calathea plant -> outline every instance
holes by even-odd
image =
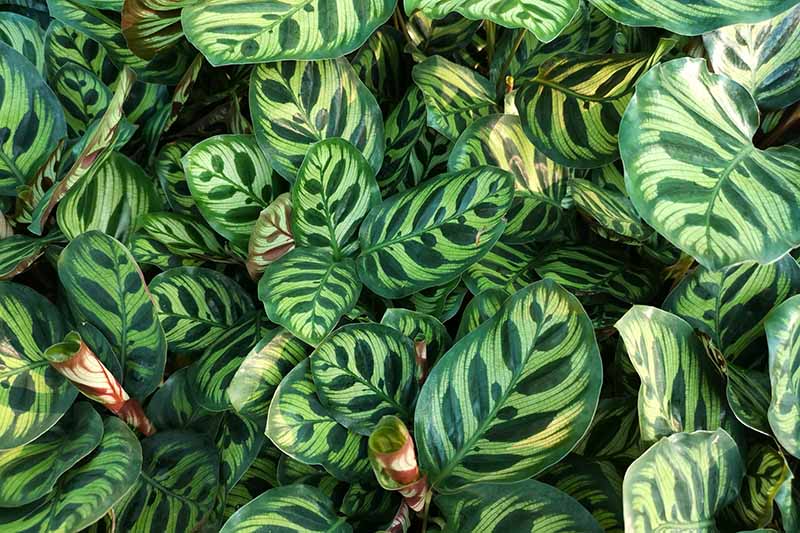
[[[620,532],[800,532],[800,273],[795,250],[800,244],[800,5],[797,0],[403,0],[16,0],[0,4],[0,533],[99,532]]]

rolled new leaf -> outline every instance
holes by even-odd
[[[390,415],[382,418],[368,440],[368,450],[370,462],[379,484],[386,490],[397,491],[403,496],[407,505],[415,511],[422,511],[428,491],[427,477],[421,474],[418,465],[412,437],[402,420],[395,416]]]
[[[72,331],[67,334],[62,342],[54,344],[45,350],[44,355],[52,367],[65,377],[87,397],[102,404],[126,422],[148,436],[155,434],[155,428],[144,413],[138,401],[131,399],[119,382],[92,351],[77,332]]]

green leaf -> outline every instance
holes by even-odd
[[[537,149],[556,162],[569,167],[595,168],[619,159],[617,139],[620,121],[633,92],[637,80],[674,46],[675,40],[663,39],[652,53],[613,55],[591,55],[575,53],[562,54],[550,60],[539,68],[536,77],[517,92],[515,103],[520,115],[523,130]]]
[[[444,175],[403,193],[391,197],[372,209],[362,224],[359,237],[362,251],[357,260],[359,277],[374,293],[387,298],[399,298],[429,287],[440,285],[455,278],[489,251],[503,232],[505,225],[503,218],[511,203],[513,194],[513,175],[495,167],[486,166]]]
[[[267,439],[259,455],[234,487],[227,494],[225,500],[226,508],[223,516],[226,520],[242,507],[269,489],[277,485],[276,473],[278,458],[282,456],[281,452]]]
[[[698,431],[691,433],[679,433],[663,438],[649,449],[627,469],[623,486],[623,496],[626,530],[635,531],[655,531],[664,530],[693,531],[699,533],[711,533],[716,531],[715,516],[723,507],[735,500],[744,474],[744,465],[734,440],[721,428],[714,431]]]
[[[124,499],[114,507],[117,527],[126,532],[141,533],[156,531],[191,531],[205,516],[212,506],[219,482],[219,457],[216,449],[207,437],[189,431],[172,430],[159,432],[141,442],[143,459],[141,474]]]
[[[624,185],[622,191],[613,188],[600,186],[593,181],[573,177],[569,182],[571,196],[577,210],[583,215],[600,225],[596,230],[600,235],[610,239],[637,244],[647,240],[652,234],[652,230],[643,223],[624,191]],[[611,164],[604,168],[612,167],[615,174],[619,172]]]
[[[459,340],[469,333],[473,331],[484,322],[496,314],[510,294],[504,289],[488,289],[474,296],[464,309],[455,340]]]
[[[136,437],[123,421],[115,417],[105,418],[102,439],[96,449],[79,465],[61,477],[56,488],[47,496],[26,506],[0,510],[0,529],[17,533],[45,533],[55,531],[80,531],[101,519],[132,487],[140,473],[142,462],[142,449]]]
[[[379,324],[353,324],[339,328],[321,342],[311,356],[311,370],[319,400],[337,421],[354,432],[368,436],[383,416],[396,415],[409,422],[413,417],[413,405],[418,391],[416,375],[416,357],[413,343],[398,330]]]
[[[616,324],[633,365],[641,380],[638,404],[640,430],[642,438],[646,443],[674,433],[704,429],[713,430],[725,423],[723,417],[724,409],[719,380],[691,326],[679,317],[654,307],[635,305]]]
[[[44,39],[44,32],[36,21],[30,18],[10,12],[3,12],[0,16],[0,40],[21,54],[33,64],[40,75],[45,76]]]
[[[216,436],[215,443],[220,455],[220,481],[226,493],[235,486],[256,458],[265,442],[264,425],[265,420],[258,420],[247,417],[243,417],[232,411],[227,411],[222,416],[221,424]]]
[[[769,424],[779,443],[793,456],[800,458],[800,375],[797,370],[800,359],[800,306],[800,296],[793,296],[771,311],[764,322],[769,349],[769,371],[771,386],[771,401],[768,413]]]
[[[477,20],[486,19],[506,28],[525,28],[542,41],[547,43],[557,37],[572,20],[579,6],[579,0],[550,0],[543,2],[532,0],[521,0],[517,2],[509,3],[499,0],[405,0],[405,10],[409,14],[418,9],[432,18],[441,18],[454,10],[469,19]]]
[[[319,401],[310,368],[310,361],[306,359],[298,364],[283,380],[275,392],[270,406],[266,432],[270,440],[287,455],[306,464],[319,464],[338,479],[352,482],[372,478],[372,471],[367,456],[367,438],[353,432],[336,422],[331,413]]]
[[[188,40],[203,53],[212,65],[243,64],[294,59],[312,60],[336,58],[349,53],[360,47],[374,31],[390,17],[395,5],[395,0],[342,0],[333,5],[326,0],[308,0],[300,4],[287,0],[272,2],[261,0],[203,0],[183,8],[182,24]]]
[[[352,259],[335,260],[328,250],[298,247],[267,267],[259,283],[259,296],[271,321],[283,326],[300,339],[312,345],[317,345],[336,325],[342,316],[353,308],[361,291],[361,285],[356,274],[356,268]]]
[[[9,280],[22,273],[32,266],[37,259],[44,253],[48,245],[62,241],[64,236],[58,231],[54,231],[49,235],[38,238],[23,234],[9,236],[0,240],[0,280]]]
[[[180,267],[171,269],[156,276],[151,280],[149,288],[154,300],[160,321],[165,333],[171,351],[184,351],[189,352],[203,350],[243,317],[256,309],[249,295],[232,279],[211,269],[195,267]]]
[[[139,225],[146,234],[157,242],[163,244],[171,252],[179,256],[213,261],[230,262],[229,254],[215,233],[208,227],[194,217],[182,214],[165,212],[150,213],[140,218]]]
[[[63,176],[47,190],[36,206],[31,216],[32,222],[28,229],[35,234],[40,235],[52,211],[69,190],[92,175],[108,158],[120,137],[124,120],[123,105],[131,89],[135,79],[134,72],[126,68],[120,75],[115,91],[103,115],[96,121],[74,147],[75,155],[74,161]]]
[[[92,71],[73,63],[67,63],[52,76],[51,84],[62,105],[67,125],[72,135],[81,136],[87,131],[94,120],[100,118],[107,108],[112,96],[112,92]]]
[[[60,140],[66,136],[66,125],[64,115],[59,101],[34,66],[26,58],[4,43],[0,41],[0,93],[5,95],[0,106],[0,130],[5,132],[0,139],[0,195],[14,195],[17,187],[28,184],[36,172],[45,162]]]
[[[247,355],[237,370],[227,390],[227,394],[234,409],[241,415],[253,417],[266,417],[270,403],[276,389],[284,377],[298,364],[308,357],[309,351],[305,344],[285,330],[276,329],[266,335]]]
[[[709,73],[704,60],[681,58],[659,65],[642,77],[620,126],[620,149],[626,172],[626,185],[632,201],[642,218],[679,248],[713,271],[748,259],[769,264],[800,243],[800,212],[794,199],[800,192],[800,149],[788,146],[761,151],[750,140],[758,126],[758,109],[746,89],[726,77]]]
[[[735,364],[726,362],[726,394],[730,408],[739,421],[748,427],[767,435],[770,434],[768,418],[769,405],[771,400],[770,393],[770,379],[767,373],[752,369],[742,368]]]
[[[292,188],[292,232],[298,246],[331,248],[335,257],[341,256],[342,251],[355,238],[358,227],[370,208],[379,203],[381,198],[374,172],[365,158],[353,145],[344,139],[332,138],[323,140],[311,146],[304,159]]]
[[[381,324],[389,326],[399,331],[414,342],[425,342],[427,362],[431,367],[438,358],[446,352],[452,344],[452,340],[446,328],[437,318],[427,314],[400,308],[388,308],[381,319]]]
[[[0,449],[15,448],[32,441],[50,429],[67,411],[77,395],[77,390],[51,366],[42,353],[51,345],[62,340],[67,332],[66,325],[54,305],[30,288],[10,282],[0,282],[0,340],[0,400]]]
[[[154,163],[154,171],[158,177],[170,207],[177,212],[190,214],[196,210],[196,205],[188,186],[182,163],[182,158],[193,147],[189,141],[176,141],[164,145],[158,154]]]
[[[714,344],[722,353],[728,362],[738,362],[743,360],[745,365],[753,359],[760,361],[766,352],[766,346],[762,340],[764,319],[769,311],[790,296],[800,292],[800,268],[794,259],[788,255],[766,266],[751,261],[714,272],[702,266],[683,279],[664,301],[663,309],[681,317],[693,327],[709,336]]]
[[[449,320],[457,314],[468,290],[461,283],[461,279],[458,277],[444,284],[436,286],[411,294],[408,298],[402,300],[397,304],[416,311],[430,315],[443,323]]]
[[[645,26],[654,26],[667,29],[680,35],[699,35],[730,24],[752,23],[767,19],[790,8],[795,4],[795,0],[757,0],[744,4],[737,0],[704,0],[702,5],[687,3],[682,0],[590,0],[592,4],[613,19],[623,24],[636,27]]]
[[[510,482],[528,478],[557,462],[575,446],[588,428],[596,408],[602,379],[601,362],[591,322],[576,298],[551,281],[541,281],[521,290],[504,303],[498,314],[458,342],[436,365],[421,390],[415,415],[415,433],[421,465],[434,489],[442,493],[455,492],[476,481],[495,481]]]
[[[408,174],[413,172],[412,165],[414,154],[414,149],[426,129],[427,113],[422,92],[415,85],[411,85],[400,102],[396,105],[387,118],[384,126],[385,142],[385,159],[377,175],[377,180],[382,194],[385,198],[399,191],[406,181]]]
[[[277,184],[273,182],[271,166],[266,156],[259,147],[254,135],[218,135],[207,139],[195,145],[183,158],[185,178],[195,204],[210,226],[225,238],[242,247],[246,246],[258,215],[271,202]]]
[[[781,453],[771,446],[761,443],[757,443],[747,449],[745,461],[745,475],[740,490],[739,496],[730,506],[723,510],[720,522],[727,522],[729,527],[736,528],[744,527],[753,528],[764,527],[773,520],[773,505],[775,497],[781,485],[788,476],[790,471]]]
[[[46,68],[48,75],[52,77],[59,69],[68,64],[74,64],[82,67],[95,74],[107,85],[112,85],[116,79],[119,71],[111,61],[105,49],[83,32],[62,23],[52,19],[45,35],[44,43]]]
[[[263,336],[269,334],[268,325],[261,313],[256,312],[245,317],[227,329],[224,333],[217,335],[199,359],[190,368],[190,379],[192,390],[192,396],[199,405],[211,411],[223,411],[230,408],[231,404],[227,394],[227,390],[237,370],[247,355]]]
[[[156,428],[160,431],[171,429],[189,429],[201,433],[213,434],[218,424],[218,416],[198,405],[192,394],[192,386],[190,373],[191,367],[184,367],[174,372],[156,391],[151,397],[147,405],[146,414]]]
[[[99,415],[88,402],[77,402],[56,425],[34,441],[16,448],[0,451],[0,476],[4,479],[0,489],[0,507],[18,507],[35,501],[51,492],[62,475],[98,446],[103,435],[103,425]]]
[[[479,118],[497,112],[494,96],[494,87],[483,77],[474,71],[450,61],[440,56],[432,56],[414,67],[412,73],[413,81],[422,92],[426,104],[428,125],[451,140],[456,140],[470,124]]]
[[[600,400],[590,428],[573,452],[588,459],[619,461],[632,460],[636,459],[642,452],[637,409],[633,398],[626,397],[622,398],[608,398]]]
[[[602,531],[609,533],[623,533],[622,478],[612,463],[604,461],[591,461],[575,455],[570,455],[561,462],[550,469],[542,476],[538,480],[549,484],[571,496],[595,517]]]
[[[471,265],[463,275],[464,282],[474,296],[491,289],[501,289],[510,295],[540,278],[533,269],[539,255],[532,247],[524,245],[515,245],[507,244],[503,241],[499,241],[480,261]]]
[[[776,109],[791,105],[800,99],[800,80],[790,74],[800,63],[800,7],[796,6],[770,19],[753,24],[737,24],[724,27],[704,35],[703,40],[716,72],[726,75],[746,88],[760,106],[771,109]]]
[[[194,3],[190,1],[183,1],[164,3],[157,0],[124,0],[121,4],[121,28],[127,44],[131,51],[140,58],[150,59],[158,53],[175,45],[183,36],[183,31],[181,25],[181,8]]]
[[[604,293],[629,303],[650,301],[657,289],[657,280],[652,269],[642,267],[639,260],[627,260],[613,249],[607,250],[585,244],[583,245],[564,245],[552,248],[548,251],[540,254],[534,266],[535,271],[540,277],[558,282],[562,286],[578,294]]]
[[[514,200],[507,215],[508,224],[503,237],[504,242],[518,243],[549,239],[558,231],[563,215],[562,203],[566,195],[568,172],[566,168],[552,161],[538,151],[525,135],[519,117],[512,115],[490,115],[474,122],[461,134],[450,153],[448,164],[448,171],[458,171],[482,165],[496,166],[513,173],[515,180],[515,191]]]
[[[296,247],[292,228],[292,210],[291,193],[283,193],[275,198],[260,214],[254,225],[248,244],[248,253],[246,266],[249,274],[255,280],[259,279],[268,265],[276,261]]]
[[[236,512],[223,526],[219,533],[232,533],[246,531],[279,531],[287,533],[351,533],[353,530],[343,517],[338,516],[330,499],[317,488],[301,484],[275,488],[262,494]]]
[[[166,361],[167,342],[157,315],[157,311],[138,265],[125,247],[113,238],[97,231],[90,231],[75,238],[62,252],[58,261],[58,275],[71,307],[80,317],[100,330],[112,344],[124,369],[123,387],[134,398],[141,399],[153,391],[161,381]]]
[[[403,56],[405,41],[402,33],[392,26],[384,25],[376,30],[358,50],[353,55],[350,62],[358,76],[376,97],[381,106],[395,103],[402,97],[404,89],[403,83],[406,72]]]
[[[539,533],[554,533],[572,531],[590,533],[599,533],[603,530],[589,512],[571,497],[551,486],[532,480],[526,480],[510,485],[491,483],[480,483],[467,488],[457,494],[436,496],[435,503],[442,511],[447,520],[448,531],[457,531],[465,533],[499,533],[513,531],[529,531]]]
[[[150,82],[176,84],[190,63],[192,56],[186,53],[186,47],[175,47],[150,59],[142,59],[129,49],[121,28],[119,19],[112,18],[109,13],[92,7],[82,6],[77,0],[48,0],[48,5],[51,16],[61,22],[82,32],[103,46],[109,57],[118,68],[127,66],[135,71],[141,80]]]
[[[333,60],[304,62],[284,62],[259,66],[254,69],[250,84],[250,105],[254,128],[259,144],[269,153],[274,170],[289,181],[293,181],[310,146],[320,140],[333,137],[343,138],[360,150],[375,171],[380,168],[384,152],[383,122],[380,109],[374,97],[358,78],[350,64],[343,58]],[[298,95],[307,95],[298,100]]]
[[[82,180],[69,190],[59,205],[56,216],[59,226],[69,239],[73,239],[85,232],[97,230],[126,242],[137,218],[149,212],[163,209],[163,204],[153,179],[137,164],[118,152],[112,152],[90,177]]]

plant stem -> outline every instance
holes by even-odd
[[[508,70],[519,48],[524,40],[527,30],[521,29],[519,34],[504,62],[501,68],[498,72],[498,79],[496,88],[496,92],[500,94],[502,90]]]
[[[492,22],[486,19],[485,24],[487,43],[487,50],[488,62],[490,66],[494,57],[495,47],[496,29],[496,25]]]

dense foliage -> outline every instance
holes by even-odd
[[[800,532],[800,306],[800,268],[792,252],[800,243],[800,4],[796,0],[49,0],[4,0],[0,16],[0,532],[489,532]]]

